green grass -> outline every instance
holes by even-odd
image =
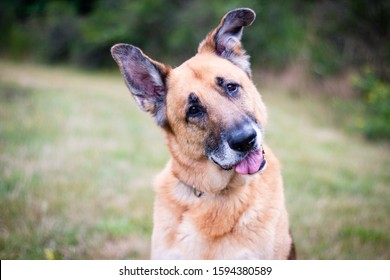
[[[164,165],[168,157],[163,136],[150,117],[136,107],[118,73],[89,73],[67,68],[49,68],[43,66],[0,61],[0,259],[144,259],[149,257],[152,223],[153,191],[151,185],[154,176]],[[282,161],[287,204],[299,258],[306,259],[390,259],[390,164],[388,144],[369,143],[342,129],[339,123],[339,116],[326,100],[306,94],[296,95],[285,90],[263,89],[264,98],[269,110],[269,124],[266,131],[266,140]]]
[[[390,168],[389,145],[385,143],[370,143],[361,138],[343,131],[340,126],[341,113],[331,108],[329,100],[316,96],[305,95],[300,97],[284,92],[265,92],[265,100],[269,106],[270,121],[266,138],[282,162],[287,203],[291,221],[291,225],[300,258],[307,259],[390,259],[390,253],[390,189]]]

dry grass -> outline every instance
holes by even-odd
[[[46,67],[0,61],[0,259],[42,259],[46,258],[95,259],[127,258],[144,259],[149,257],[153,192],[150,183],[168,157],[162,135],[151,119],[136,107],[118,73],[87,73],[71,69]],[[272,89],[264,91],[264,98],[268,106],[270,118],[266,139],[283,163],[288,207],[300,259],[390,259],[390,228],[390,173],[389,145],[385,144],[373,144],[346,133],[338,125],[338,115],[321,98]]]

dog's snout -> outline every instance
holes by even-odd
[[[246,152],[251,150],[254,146],[256,142],[256,140],[257,134],[255,129],[249,124],[245,124],[245,125],[239,128],[240,129],[235,129],[229,134],[228,139],[228,143],[231,149],[242,152]]]

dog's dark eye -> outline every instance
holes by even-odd
[[[239,88],[239,85],[235,83],[229,83],[227,84],[226,85],[226,92],[230,95],[235,95],[237,92]]]
[[[201,117],[203,114],[203,110],[200,106],[196,105],[191,105],[193,106],[190,106],[187,112],[187,115],[190,117]]]

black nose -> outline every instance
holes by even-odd
[[[251,150],[254,146],[256,142],[256,138],[257,134],[251,124],[246,124],[238,128],[234,129],[229,133],[227,141],[231,149],[242,152],[246,152]]]

